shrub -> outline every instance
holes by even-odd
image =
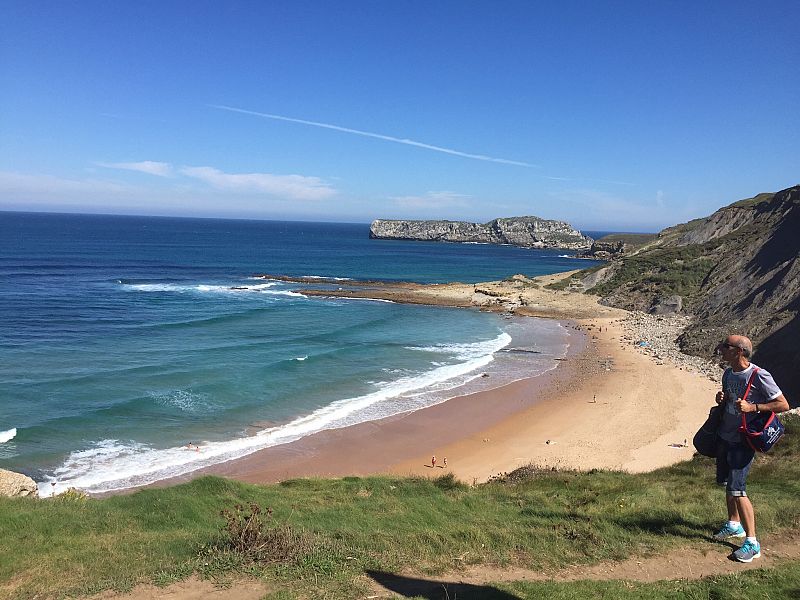
[[[296,562],[316,550],[316,545],[312,537],[304,532],[296,530],[288,524],[276,524],[273,520],[272,509],[268,508],[265,513],[258,504],[252,502],[246,507],[238,503],[233,509],[222,510],[221,514],[226,521],[222,529],[223,537],[218,549],[235,553],[255,562],[268,563],[281,563]]]

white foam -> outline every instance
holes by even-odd
[[[183,292],[191,290],[190,286],[181,286],[174,284],[123,284],[127,289],[144,292]]]
[[[349,281],[353,278],[343,277],[331,277],[327,276],[309,275],[305,275],[301,278],[308,279],[320,279],[338,281]]]
[[[333,296],[330,298],[334,298],[338,300],[347,301],[364,301],[373,302],[390,303],[394,304],[395,302],[390,300],[374,298],[369,298],[347,297]]]
[[[189,390],[183,390],[179,389],[162,392],[150,392],[148,395],[160,404],[165,405],[172,406],[186,412],[193,413],[206,411],[209,407],[209,401],[208,394],[193,392]]]
[[[247,286],[247,289],[257,291],[271,288],[279,284],[277,282],[268,282],[266,283]]]
[[[287,290],[282,290],[280,291],[262,291],[262,293],[270,295],[296,297],[307,298],[307,296],[301,293]]]
[[[269,282],[267,283],[247,286],[232,284],[221,285],[217,284],[198,284],[194,285],[158,283],[146,284],[122,284],[128,289],[140,292],[199,293],[224,294],[228,295],[255,292],[275,296],[306,297],[304,294],[287,290],[270,290],[279,282]]]
[[[375,385],[376,390],[361,396],[339,400],[284,425],[264,429],[254,435],[226,441],[200,443],[197,450],[183,446],[159,449],[142,444],[108,439],[95,443],[91,448],[71,453],[62,465],[43,481],[38,483],[40,496],[48,496],[61,493],[72,487],[95,493],[106,492],[144,485],[247,455],[261,449],[290,442],[320,430],[340,428],[373,419],[430,406],[420,400],[428,390],[448,390],[480,376],[477,372],[494,360],[493,354],[510,343],[512,337],[502,332],[498,337],[487,342],[445,345],[460,349],[467,358],[462,363],[440,366],[420,374],[405,376]]]
[[[467,360],[484,355],[488,352],[493,353],[509,345],[512,339],[510,335],[504,332],[493,340],[467,343],[460,343],[440,344],[432,346],[416,347],[406,347],[406,349],[427,352],[442,354],[450,354],[461,360]]]
[[[17,428],[13,428],[6,431],[0,431],[0,443],[5,443],[10,441],[15,438],[17,434]]]

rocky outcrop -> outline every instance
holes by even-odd
[[[682,297],[677,295],[673,295],[668,297],[664,297],[656,299],[649,312],[654,315],[667,315],[680,313],[682,308]]]
[[[535,217],[498,218],[488,223],[482,224],[466,222],[442,221],[375,220],[370,227],[370,238],[383,239],[503,244],[525,247],[544,248],[585,249],[591,247],[592,239],[582,234],[567,223]]]
[[[611,260],[620,257],[629,249],[627,244],[622,241],[614,241],[608,242],[596,239],[588,250],[580,254],[579,257],[584,258],[589,258],[605,260]]]
[[[38,487],[34,480],[22,474],[11,471],[0,469],[0,496],[15,497],[38,497]]]

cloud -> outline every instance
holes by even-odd
[[[49,175],[33,175],[11,172],[0,172],[0,192],[7,194],[26,194],[37,195],[45,193],[58,194],[85,194],[108,193],[118,193],[125,190],[125,186],[110,182],[91,179],[81,180],[61,178]]]
[[[172,173],[172,166],[168,163],[152,161],[141,161],[139,162],[121,162],[113,163],[97,162],[96,165],[101,167],[113,169],[130,170],[149,174],[162,177],[169,177]]]
[[[310,202],[299,204],[296,200],[319,200],[334,196],[338,191],[319,178],[294,175],[283,176],[258,173],[248,174],[228,174],[210,167],[186,167],[174,170],[176,177],[162,180],[166,185],[154,186],[90,178],[73,178],[42,174],[30,174],[0,171],[0,210],[40,210],[90,212],[107,212],[127,214],[204,214],[208,215],[260,217],[269,216],[271,211],[301,210],[303,206],[312,208],[318,205]]]
[[[135,212],[135,209],[155,200],[153,191],[130,185],[96,179],[75,179],[55,176],[47,174],[28,174],[13,172],[0,172],[0,206],[7,210],[29,210],[33,209],[57,211],[63,210],[85,212],[117,212]],[[162,200],[170,200],[170,196]]]
[[[429,191],[422,195],[393,197],[389,198],[402,208],[417,209],[436,209],[454,207],[461,207],[466,205],[465,199],[470,198],[470,196],[450,191]]]
[[[218,189],[246,193],[250,192],[261,193],[303,200],[320,200],[328,198],[336,194],[336,190],[320,178],[296,175],[277,175],[266,173],[226,173],[215,168],[207,167],[185,167],[180,170],[181,174],[204,182]]]
[[[382,140],[416,147],[461,157],[484,161],[531,168],[539,168],[539,165],[532,164],[525,162],[493,157],[480,154],[475,154],[429,144],[405,138],[401,138],[343,127],[335,125],[278,115],[253,111],[221,105],[208,105],[213,108],[271,119],[301,124]]]

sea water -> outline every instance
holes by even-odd
[[[430,282],[496,280],[519,272],[533,276],[587,266],[561,251],[496,246],[369,240],[367,224],[347,224],[20,213],[0,212],[0,467],[32,475],[45,496],[74,486],[94,493],[122,489],[181,474],[321,431],[424,408],[462,392],[493,386],[552,370],[569,346],[569,330],[555,321],[513,318],[473,310],[306,296],[307,285],[257,277],[261,274],[347,279]]]

